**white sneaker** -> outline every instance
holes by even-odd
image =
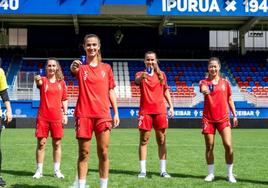
[[[72,184],[74,185],[69,186],[69,188],[79,188],[78,181],[76,181]],[[85,188],[90,188],[90,186],[89,185],[85,185]]]
[[[62,174],[60,170],[58,170],[54,172],[54,176],[57,178],[62,179],[64,179],[64,175]]]
[[[204,181],[208,182],[212,182],[213,181],[215,177],[214,174],[210,174],[206,176],[204,180]]]
[[[162,172],[161,174],[160,172],[160,177],[168,178],[172,178],[171,177],[167,172]]]
[[[230,183],[236,183],[237,181],[234,176],[233,174],[229,175],[228,174],[227,178]]]
[[[40,172],[38,171],[37,170],[33,176],[34,179],[39,179],[43,177],[43,174]]]
[[[146,173],[145,172],[141,172],[138,174],[138,178],[145,178],[146,177]]]
[[[79,188],[78,180],[75,180],[71,186],[68,187],[70,188]]]

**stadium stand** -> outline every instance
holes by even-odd
[[[245,99],[250,102],[259,107],[262,106],[266,106],[268,101],[267,102],[268,94],[268,71],[267,73],[268,65],[266,59],[259,59],[256,58],[252,59],[245,59],[239,60],[237,59],[233,59],[228,62],[228,65],[235,81],[240,90],[241,94],[244,95]]]
[[[248,60],[244,61],[235,59],[231,59],[222,62],[222,73],[232,84],[233,97],[237,107],[242,108],[259,107],[268,105],[268,79],[267,70],[268,66],[266,60],[262,59],[253,61]],[[205,77],[205,73],[207,69],[207,64],[206,60],[169,60],[165,59],[161,60],[160,67],[166,74],[171,95],[175,107],[202,107],[203,96],[199,94],[198,82]],[[9,82],[12,87],[10,88],[13,98],[22,100],[31,99],[39,99],[38,92],[34,84],[33,79],[34,75],[38,74],[40,69],[44,69],[46,60],[43,58],[25,58],[10,65],[11,58],[2,58],[1,61],[3,68],[7,70],[7,75],[13,75],[13,80]],[[119,106],[139,106],[139,100],[140,94],[139,87],[135,85],[134,81],[136,72],[143,70],[144,66],[143,60],[133,59],[112,60],[108,59],[104,61],[110,64],[113,70],[115,81],[117,86],[115,89],[118,100]],[[69,67],[72,60],[71,58],[60,58],[60,62],[65,76],[64,78],[67,85],[68,93],[70,100],[70,104],[74,107],[79,92],[76,79],[72,76],[69,70]]]

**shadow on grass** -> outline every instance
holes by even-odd
[[[110,169],[109,173],[112,174],[120,174],[132,176],[137,177],[139,172],[137,171],[121,170],[114,169]],[[175,173],[171,174],[172,177],[185,178],[189,178],[202,179],[205,177],[201,176],[199,176],[184,174],[180,174]],[[160,178],[160,173],[158,172],[147,171],[147,175],[146,178],[152,178],[152,176],[159,176]],[[89,173],[91,172],[98,173],[98,170],[96,169],[89,169],[88,172]]]
[[[26,171],[22,171],[8,170],[3,170],[0,172],[4,173],[18,176],[23,176],[32,177],[34,174],[34,170],[33,172],[31,171],[32,172]],[[54,175],[52,173],[48,174],[44,173],[43,175],[47,177],[54,177]]]
[[[256,180],[241,178],[235,178],[237,179],[237,183],[248,183],[257,184],[264,185],[268,185],[268,181],[264,181]],[[220,177],[216,176],[214,181],[223,181],[221,180],[227,181],[227,177],[219,176]]]
[[[53,186],[43,185],[34,185],[30,186],[32,185],[22,184],[16,184],[9,187],[14,188],[59,188],[57,186]]]
[[[171,173],[169,174],[173,177],[171,178],[187,178],[198,179],[201,181],[205,182],[204,180],[205,176],[197,175],[186,174],[176,173]],[[114,169],[110,169],[109,173],[112,174],[120,174],[132,176],[137,177],[138,173],[138,171],[120,170]],[[241,178],[237,178],[237,182],[240,183],[249,183],[263,185],[268,185],[268,181],[264,181],[249,179]],[[147,177],[145,178],[152,178],[152,176],[160,176],[160,173],[158,172],[154,172],[148,171],[147,173]],[[214,182],[221,181],[227,181],[227,178],[223,176],[216,176]],[[96,169],[89,169],[89,173],[91,172],[98,173],[98,170]]]
[[[16,170],[18,171],[14,170],[3,170],[0,172],[7,174],[9,174],[19,176],[33,176],[34,172],[24,171],[20,171]]]

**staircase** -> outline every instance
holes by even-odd
[[[13,58],[11,61],[7,74],[7,82],[9,86],[13,86],[13,84],[14,86],[13,81],[15,77],[19,71],[22,65],[22,59],[20,58]]]

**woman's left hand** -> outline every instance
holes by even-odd
[[[68,122],[68,116],[67,115],[63,115],[62,122],[65,126]]]
[[[170,108],[168,114],[169,117],[174,117],[174,109],[172,108]]]
[[[233,127],[237,127],[238,125],[238,121],[237,117],[233,117]]]
[[[114,116],[113,122],[113,126],[111,127],[116,128],[118,125],[119,127],[120,121],[119,116],[120,115],[116,114]]]

